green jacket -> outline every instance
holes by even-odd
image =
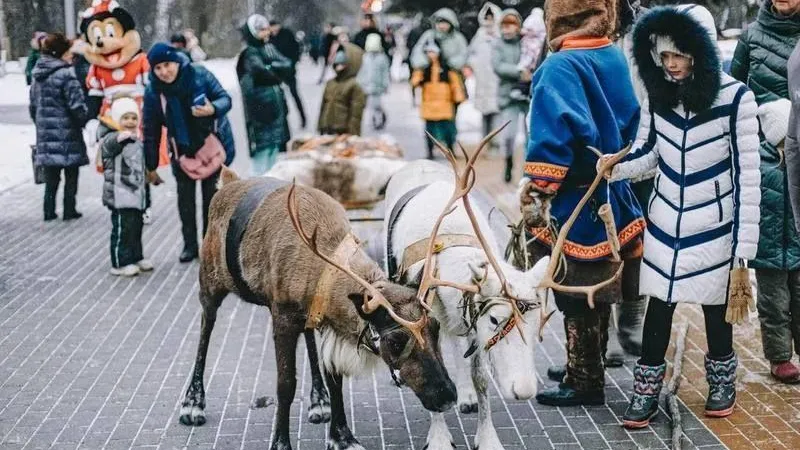
[[[328,82],[324,91],[318,127],[319,131],[323,134],[343,134],[360,135],[363,112],[366,105],[366,95],[357,81],[356,77],[361,67],[363,55],[363,51],[358,47],[352,44],[345,44],[344,49],[347,59],[347,68],[334,79]]]
[[[32,83],[33,79],[32,73],[35,66],[40,57],[40,51],[36,49],[31,49],[29,53],[25,70],[26,82],[29,87]],[[78,80],[82,82],[85,80]]]
[[[737,46],[731,66],[731,76],[747,84],[756,96],[756,100],[759,105],[782,98],[789,98],[787,82],[787,66],[788,60],[800,37],[800,15],[796,15],[790,18],[782,18],[772,11],[772,0],[767,0],[762,6],[758,14],[757,21],[751,25],[741,37]]]
[[[754,93],[759,106],[782,98],[789,99],[787,76],[787,66],[789,58],[800,37],[800,16],[781,18],[772,10],[772,1],[768,0],[762,5],[756,22],[752,24],[742,36],[737,46],[731,68],[731,75],[747,84]],[[760,149],[761,161],[761,187],[762,193],[759,247],[756,260],[750,262],[750,267],[765,269],[800,270],[800,238],[795,230],[788,190],[788,181],[785,168],[778,150],[764,141]]]

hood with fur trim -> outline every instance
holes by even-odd
[[[716,28],[707,28],[713,25],[713,19],[708,23],[709,12],[701,6],[692,5],[679,7],[657,7],[644,14],[635,27],[633,33],[633,56],[638,68],[640,76],[646,88],[651,107],[655,110],[675,108],[680,104],[693,113],[698,113],[711,107],[717,99],[721,85],[722,66],[716,41]],[[669,80],[660,64],[656,62],[654,54],[655,36],[668,36],[680,52],[689,55],[693,58],[693,73],[690,79],[680,84]]]
[[[614,34],[617,24],[617,0],[545,0],[545,18],[550,48],[554,51],[558,51],[565,40],[571,38],[599,38],[610,37]]]

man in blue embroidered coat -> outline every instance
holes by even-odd
[[[548,250],[555,237],[541,230],[552,220],[562,225],[575,208],[596,174],[596,157],[586,146],[592,146],[607,154],[616,152],[634,140],[638,125],[639,109],[623,54],[609,39],[617,22],[615,0],[549,0],[545,5],[550,49],[554,52],[537,71],[532,87],[531,132],[520,196],[526,227],[536,241],[531,245],[533,253],[541,255],[544,248]],[[611,304],[621,299],[621,283],[617,282],[599,293],[595,310],[588,307],[585,297],[555,293],[557,307],[564,315],[564,324],[567,337],[567,363],[566,374],[557,388],[543,391],[536,397],[539,403],[557,406],[604,404],[604,370],[602,357],[608,337],[607,330]],[[603,223],[597,215],[597,209],[608,201],[612,207],[626,263],[633,271],[628,276],[637,278],[641,249],[641,234],[645,227],[641,210],[627,181],[601,187],[583,210],[567,238],[563,253],[568,257],[565,285],[595,284],[610,277],[618,266],[609,261],[611,252]],[[550,371],[551,378],[559,378],[563,372]],[[575,17],[583,17],[583,22],[576,26]],[[632,283],[633,290],[638,291],[638,284]]]

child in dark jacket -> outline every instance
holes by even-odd
[[[124,97],[114,101],[111,110],[111,116],[117,129],[111,130],[102,138],[100,151],[102,155],[104,177],[103,204],[111,210],[112,230],[110,240],[110,249],[112,266],[111,275],[131,277],[143,272],[152,271],[155,266],[143,256],[142,242],[143,212],[146,206],[145,190],[147,183],[147,175],[143,145],[138,136],[139,130],[139,111],[137,103],[131,98]],[[154,184],[159,184],[157,178],[154,174]]]

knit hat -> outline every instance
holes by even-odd
[[[431,40],[428,40],[423,48],[424,53],[432,52],[437,54],[441,54],[441,50],[439,46],[437,45],[435,41]]]
[[[505,9],[501,14],[501,25],[507,24],[511,24],[516,25],[520,27],[522,26],[522,18],[520,14],[516,10],[512,9]]]
[[[765,136],[767,142],[777,147],[786,137],[788,133],[791,108],[791,102],[786,99],[782,98],[775,101],[763,104],[758,109],[758,115],[760,122],[762,131]]]
[[[346,52],[343,50],[341,50],[336,53],[333,63],[335,65],[345,65],[348,63],[347,58]]]
[[[263,16],[259,14],[254,14],[249,16],[247,20],[247,25],[248,29],[253,36],[257,36],[262,31],[269,28],[269,21]]]
[[[365,51],[370,52],[379,52],[383,50],[382,46],[381,37],[378,33],[372,33],[367,36],[365,44]]]
[[[558,51],[567,38],[598,38],[609,37],[614,33],[617,22],[617,0],[546,0],[545,7],[545,14],[550,48],[554,51]]]
[[[135,100],[129,97],[122,97],[113,101],[111,108],[111,118],[116,124],[120,123],[122,117],[127,114],[133,113],[139,116],[139,107]]]
[[[685,13],[699,24],[706,30],[713,42],[716,42],[717,37],[715,20],[709,10],[702,6],[691,4],[680,5],[673,7],[680,12]],[[695,57],[679,49],[670,35],[652,35],[651,39],[653,43],[653,58],[657,67],[662,67],[661,54],[665,52],[669,52],[691,58]]]
[[[148,62],[152,67],[165,62],[171,62],[182,63],[182,56],[180,51],[166,43],[160,42],[152,46],[147,55]]]

